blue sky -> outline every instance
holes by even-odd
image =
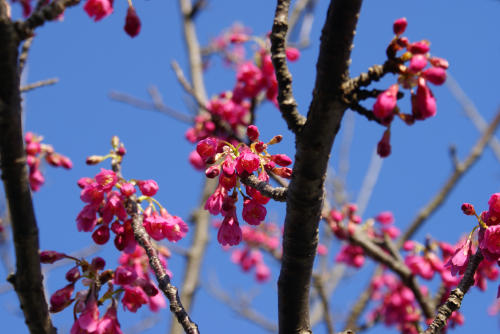
[[[107,93],[115,90],[148,100],[147,87],[156,84],[167,106],[189,114],[189,99],[183,91],[170,68],[170,62],[175,59],[188,74],[177,1],[134,1],[142,23],[141,35],[132,39],[123,32],[127,2],[115,0],[115,13],[97,23],[88,18],[81,5],[67,11],[63,21],[50,23],[39,29],[29,56],[27,74],[24,79],[27,83],[54,77],[60,78],[58,84],[24,94],[26,129],[41,134],[57,151],[70,157],[76,166],[70,171],[45,167],[46,184],[34,197],[40,232],[41,248],[70,252],[83,248],[90,243],[90,234],[76,232],[75,217],[82,206],[76,182],[81,176],[94,176],[100,167],[89,167],[83,164],[87,155],[108,153],[110,136],[119,135],[128,151],[124,165],[125,177],[140,179],[154,178],[160,186],[159,199],[169,211],[186,219],[197,203],[203,176],[193,171],[186,159],[193,146],[183,138],[187,126],[159,113],[141,110],[110,100]],[[490,120],[499,107],[498,88],[500,46],[498,42],[500,2],[491,0],[395,1],[365,1],[359,21],[352,58],[351,74],[356,75],[373,65],[384,62],[385,49],[392,36],[392,21],[405,15],[409,22],[406,35],[412,40],[427,39],[431,41],[431,53],[449,60],[451,73],[486,120]],[[480,136],[447,88],[443,86],[432,88],[438,103],[438,116],[410,127],[398,121],[392,129],[393,154],[385,160],[364,217],[375,216],[379,211],[392,210],[400,229],[409,223],[424,204],[436,193],[452,170],[448,149],[451,144],[456,145],[459,158],[464,159]],[[474,203],[479,211],[485,209],[489,195],[500,190],[500,164],[489,150],[459,183],[442,208],[435,213],[416,237],[422,241],[428,233],[439,239],[453,243],[474,226],[474,220],[461,214],[459,207],[463,201]],[[274,1],[242,1],[212,0],[196,22],[200,41],[203,45],[235,22],[241,22],[257,35],[264,35],[270,30],[274,11]],[[245,291],[256,295],[253,305],[269,319],[276,319],[276,283],[278,268],[274,266],[272,282],[259,286],[229,261],[229,254],[220,249],[213,234],[207,251],[202,280],[206,285],[216,273],[221,286],[228,291]],[[373,150],[384,130],[379,126],[355,114],[347,189],[352,200],[356,199]],[[261,328],[245,321],[200,289],[192,315],[204,333],[220,332],[265,333]],[[327,1],[319,0],[309,47],[303,51],[300,61],[291,65],[295,94],[301,112],[305,115],[312,95],[320,30],[326,13]],[[479,327],[486,332],[498,331],[498,318],[485,315],[496,294],[496,283],[490,284],[487,293],[479,293],[476,288],[466,297],[463,307],[466,323],[454,333],[468,333]],[[285,140],[273,149],[293,156],[293,139],[273,105],[266,103],[258,110],[257,123],[265,139],[281,132]],[[370,268],[366,268],[360,275],[347,278],[342,289],[333,295],[332,308],[337,316],[342,316],[364,284]],[[0,294],[0,320],[12,332],[26,332],[14,293]],[[206,74],[206,85],[209,96],[233,87],[235,74],[216,61]],[[47,284],[50,293],[61,287],[65,269],[52,270]],[[124,329],[148,316],[145,312],[132,315],[121,312],[120,317]],[[182,260],[175,254],[168,264],[174,273],[174,285],[182,276]],[[54,315],[54,321],[63,333],[69,330],[71,313]],[[274,204],[268,211],[279,223],[284,217],[284,204]],[[101,253],[112,268],[117,254],[110,244]],[[336,168],[340,141],[337,139],[332,155],[332,168]],[[167,326],[168,310],[160,315],[160,331]],[[393,78],[381,82],[373,87],[385,88],[393,82]],[[399,106],[409,112],[409,102],[406,98]],[[371,333],[387,332],[383,326],[377,326]],[[5,271],[0,268],[0,277],[5,277]],[[324,328],[319,326],[315,332],[322,333]],[[19,12],[14,4],[14,15]]]

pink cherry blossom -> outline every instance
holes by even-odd
[[[87,0],[83,8],[90,18],[94,17],[94,21],[98,21],[105,17],[109,15],[113,12],[113,0]]]
[[[235,215],[227,215],[224,219],[220,227],[217,235],[217,239],[220,244],[224,246],[227,245],[233,246],[239,244],[242,238],[242,233],[238,223],[238,221]]]

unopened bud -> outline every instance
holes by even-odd
[[[461,207],[462,210],[465,215],[474,215],[475,213],[475,209],[473,205],[469,203],[463,203]]]
[[[48,263],[50,264],[55,262],[61,259],[66,257],[66,254],[57,252],[55,251],[44,251],[40,252],[40,262],[43,263]]]
[[[279,143],[282,141],[283,137],[282,135],[277,135],[273,137],[268,143],[268,145],[271,145]]]
[[[253,125],[249,125],[247,129],[247,135],[250,141],[253,142],[258,140],[259,136],[259,131],[257,127],[258,126]]]
[[[393,30],[396,35],[400,35],[403,34],[407,26],[407,22],[406,18],[403,17],[394,21],[393,26]]]
[[[101,156],[94,155],[92,156],[87,157],[86,162],[87,165],[95,165],[103,161],[105,159]]]
[[[215,165],[210,167],[205,170],[206,177],[210,178],[214,178],[218,176],[220,172],[220,167],[217,165]]]
[[[119,146],[119,141],[120,143],[118,136],[113,136],[111,140],[111,144],[113,148],[113,149],[117,150]]]

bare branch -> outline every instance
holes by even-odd
[[[474,164],[482,154],[486,146],[491,139],[500,122],[500,108],[499,110],[486,130],[472,149],[467,158],[463,162],[459,163],[442,188],[438,192],[430,202],[421,209],[414,220],[403,234],[398,241],[398,247],[400,248],[406,240],[410,239],[411,237],[425,221],[428,218],[442,205],[449,194],[457,184],[459,180]]]
[[[42,80],[34,83],[23,86],[20,89],[21,92],[27,92],[33,90],[37,88],[55,84],[60,80],[57,78],[52,78],[50,79]]]
[[[250,175],[247,177],[240,179],[242,183],[258,190],[264,195],[268,197],[272,198],[277,201],[284,202],[286,201],[287,193],[288,189],[285,187],[273,187],[268,183],[264,181],[259,180],[255,175]]]
[[[193,88],[190,83],[186,79],[182,70],[176,61],[172,61],[171,64],[172,68],[174,71],[176,75],[177,79],[185,91],[190,95],[191,95],[198,105],[200,109],[206,109],[206,102],[199,97],[198,94],[195,93]]]
[[[121,92],[111,91],[108,96],[112,99],[119,102],[125,103],[140,109],[157,111],[165,114],[175,119],[184,123],[192,124],[193,120],[191,116],[186,115],[171,108],[163,104],[153,103],[142,100]]]
[[[49,4],[40,8],[31,14],[29,18],[24,21],[19,21],[15,23],[18,36],[19,40],[21,41],[30,37],[34,35],[34,29],[45,24],[46,21],[51,21],[55,19],[61,15],[66,8],[80,4],[80,0],[55,0]]]
[[[292,77],[288,69],[285,52],[286,36],[288,28],[288,12],[290,1],[284,0],[278,0],[278,4],[276,10],[272,30],[270,37],[271,43],[271,57],[275,70],[276,77],[278,84],[278,104],[283,117],[287,123],[288,128],[296,134],[300,131],[306,120],[298,111],[297,104],[293,95],[292,86]]]
[[[448,88],[457,101],[460,103],[464,111],[478,130],[482,133],[485,131],[488,125],[486,121],[484,120],[474,104],[462,89],[456,80],[448,73],[447,76],[446,84]],[[500,161],[500,141],[496,137],[492,137],[489,143],[489,145],[493,152],[496,158]]]
[[[325,290],[324,286],[323,281],[320,275],[313,275],[313,283],[315,288],[318,293],[323,309],[324,319],[328,334],[334,334],[334,331],[333,322],[331,318],[328,297]]]

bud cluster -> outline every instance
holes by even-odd
[[[206,177],[212,178],[219,177],[219,183],[215,191],[207,200],[205,207],[212,215],[222,214],[224,218],[219,228],[218,237],[219,244],[235,246],[242,241],[242,234],[236,213],[236,204],[239,192],[243,198],[243,206],[242,215],[244,220],[251,225],[258,225],[265,219],[267,211],[264,206],[270,199],[251,187],[246,185],[246,195],[241,188],[241,178],[247,178],[257,171],[259,180],[268,182],[269,178],[268,172],[272,172],[282,177],[290,178],[292,170],[286,166],[292,163],[291,159],[283,154],[270,155],[267,151],[268,146],[281,142],[282,136],[276,136],[266,143],[259,140],[259,132],[256,126],[252,125],[247,128],[247,135],[251,142],[249,146],[242,143],[235,146],[228,142],[211,137],[202,140],[197,144],[196,151],[203,161],[212,165],[205,170]]]
[[[31,190],[38,191],[45,181],[44,177],[40,170],[40,164],[43,158],[49,165],[56,167],[62,167],[66,169],[71,169],[73,165],[70,159],[65,156],[55,152],[53,146],[42,143],[43,137],[35,135],[31,132],[27,132],[25,136],[25,150],[27,157],[27,163],[29,167],[29,181]]]
[[[41,251],[40,256],[41,263],[53,263],[62,259],[68,259],[75,262],[75,266],[68,270],[65,276],[69,284],[51,294],[50,301],[50,312],[57,313],[74,303],[75,320],[70,333],[122,333],[117,317],[117,300],[121,299],[124,308],[134,313],[143,305],[148,305],[151,310],[155,312],[162,308],[166,307],[166,301],[151,278],[147,255],[141,247],[137,246],[131,254],[122,253],[119,261],[120,265],[114,270],[104,270],[106,262],[100,257],[94,258],[90,263],[83,259],[78,259],[71,256],[53,251]],[[104,315],[101,319],[99,313],[99,306],[104,304],[108,300],[112,301]],[[170,256],[166,249],[160,248],[160,260],[166,265],[165,256]],[[84,288],[75,293],[75,286],[80,281]],[[99,297],[101,290],[106,287],[106,291]]]
[[[187,224],[180,218],[172,215],[154,198],[159,188],[155,180],[126,180],[112,170],[103,169],[93,178],[81,178],[78,182],[79,187],[82,188],[80,195],[81,200],[86,204],[76,218],[78,231],[93,232],[92,237],[95,243],[102,245],[110,239],[110,229],[115,235],[114,243],[117,249],[129,253],[135,251],[136,243],[131,224],[131,218],[126,209],[129,200],[134,196],[143,214],[143,226],[151,237],[156,240],[167,239],[172,242],[176,242],[185,236],[188,230]],[[113,149],[108,156],[92,156],[87,159],[88,164],[95,164],[109,158],[119,164],[125,153],[125,149],[116,136],[112,140]],[[148,206],[144,210],[140,203],[146,202]],[[136,198],[137,187],[142,195]]]
[[[442,85],[446,79],[446,70],[449,65],[445,59],[430,56],[430,42],[425,40],[411,43],[407,37],[402,36],[406,29],[407,23],[405,17],[394,21],[393,30],[396,35],[387,48],[387,55],[390,61],[397,63],[398,83],[392,85],[378,96],[373,106],[373,114],[382,124],[388,127],[378,145],[378,153],[381,157],[385,157],[391,154],[390,137],[390,126],[395,116],[401,118],[406,124],[411,125],[417,120],[423,120],[436,115],[436,100],[428,85],[429,82],[435,85]],[[399,87],[410,90],[411,96],[412,114],[401,114],[397,105]],[[399,56],[396,55],[401,51],[404,52]]]

